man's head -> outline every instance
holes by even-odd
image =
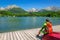
[[[46,22],[49,22],[49,19],[46,19]]]

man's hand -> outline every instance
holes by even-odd
[[[40,31],[39,31],[37,35],[40,35]]]
[[[40,30],[39,29],[38,36],[40,34]]]

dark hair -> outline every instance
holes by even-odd
[[[46,19],[47,22],[50,22],[49,19]]]
[[[49,21],[51,20],[47,19],[46,20],[46,21],[51,23],[53,23]]]

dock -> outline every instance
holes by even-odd
[[[0,40],[38,40],[36,37],[37,33],[37,29],[30,29],[32,30],[28,30],[16,31],[4,33],[0,33]]]
[[[40,28],[36,28],[38,29],[34,29],[24,30],[14,31],[12,32],[0,33],[0,40],[41,40],[41,39],[36,37],[36,36],[38,32],[39,29],[40,31]],[[55,30],[53,31],[60,31],[60,27],[59,25],[58,27],[54,28],[56,27],[52,28]],[[41,35],[42,35],[42,34],[41,33]],[[58,29],[59,29],[59,30],[58,30]]]

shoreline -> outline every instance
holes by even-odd
[[[36,30],[41,29],[41,27],[39,28],[34,28],[30,29],[20,30],[19,31],[31,30]],[[60,26],[60,25],[54,25],[56,26],[52,26],[53,30],[57,29],[58,28],[59,30]]]
[[[60,25],[56,25],[52,27],[53,29],[53,31],[60,32],[59,28],[60,30]],[[26,31],[35,30],[39,31],[41,28],[42,27],[38,28],[33,28],[31,29],[19,30],[16,31]],[[13,32],[13,31],[12,30],[12,32]]]
[[[0,33],[0,40],[41,40],[41,38],[37,38],[36,36],[38,32],[40,29],[41,28],[36,28],[34,29],[22,30],[14,31],[10,32]],[[55,25],[57,26],[53,26],[53,30],[56,32],[60,32],[60,25]],[[40,36],[42,37],[43,34],[41,32]]]
[[[34,30],[40,30],[42,28],[40,27],[38,28],[33,28],[29,29],[17,30],[8,31],[6,32],[10,32],[21,31],[25,31],[29,30],[27,31]],[[52,26],[53,30],[53,31],[57,31],[58,33],[60,26],[60,25],[54,25],[56,26]],[[5,32],[0,32],[3,33],[7,33]]]

